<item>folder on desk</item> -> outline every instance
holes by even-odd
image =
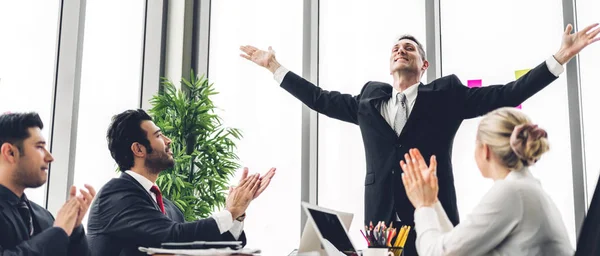
[[[218,256],[241,255],[246,255],[250,256],[262,253],[261,251],[256,249],[242,248],[243,249],[234,250],[229,248],[225,248],[197,249],[173,249],[155,248],[151,248],[139,247],[138,250],[145,253],[149,255],[158,254],[165,254],[181,256]]]
[[[192,242],[175,242],[161,243],[161,247],[165,249],[201,249],[222,248],[228,248],[236,250],[242,248],[242,241],[194,241]]]

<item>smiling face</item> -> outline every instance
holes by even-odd
[[[173,154],[170,148],[170,145],[172,141],[161,132],[160,128],[155,125],[154,122],[146,120],[141,123],[141,128],[147,133],[147,138],[150,143],[151,150],[147,150],[145,161],[145,166],[154,171],[159,172],[174,166],[174,161]]]
[[[420,48],[418,43],[411,39],[407,38],[400,39],[392,48],[390,59],[390,73],[392,74],[397,72],[404,73],[408,73],[417,74],[420,78],[428,66],[428,62],[424,58],[424,51]]]

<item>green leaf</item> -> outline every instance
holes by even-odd
[[[210,216],[212,211],[224,206],[228,190],[229,181],[239,166],[235,148],[235,141],[239,141],[242,137],[241,133],[237,128],[223,127],[223,122],[216,112],[217,108],[214,104],[211,97],[218,94],[213,83],[209,83],[204,75],[195,75],[192,71],[188,79],[182,78],[179,82],[182,89],[178,89],[173,82],[165,78],[161,78],[161,90],[149,100],[153,107],[149,111],[156,125],[161,128],[164,134],[172,140],[171,148],[175,162],[174,166],[163,171],[159,175],[157,183],[162,190],[165,197],[172,201],[184,214],[186,220],[191,221]]]

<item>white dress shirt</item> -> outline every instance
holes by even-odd
[[[469,216],[453,228],[444,210],[438,201],[433,207],[421,207],[414,212],[415,226],[417,234],[416,247],[419,254],[423,256],[432,255],[537,255],[574,255],[574,250],[570,243],[567,232],[559,211],[551,199],[544,191],[539,181],[525,168],[519,171],[511,171],[502,181],[498,179]]]
[[[411,111],[412,111],[418,95],[418,87],[420,83],[416,83],[406,89],[402,92],[399,91],[394,88],[392,97],[388,100],[382,104],[380,111],[381,114],[389,125],[393,128],[394,121],[398,108],[398,104],[396,95],[400,93],[406,93],[407,101],[407,107],[408,105],[407,114],[409,119]],[[546,64],[550,72],[557,77],[564,72],[564,67],[558,63],[554,57],[550,56],[546,61]],[[281,65],[274,73],[274,78],[280,85],[285,77],[285,75],[290,71]],[[401,131],[395,131],[399,134]]]
[[[211,216],[216,222],[221,234],[222,234],[228,231],[232,234],[237,241],[243,230],[243,223],[239,221],[234,220],[230,212],[226,210],[223,210]],[[156,195],[150,190],[155,184],[143,176],[130,170],[124,171],[134,178],[150,195],[156,203]]]

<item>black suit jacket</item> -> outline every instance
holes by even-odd
[[[62,228],[53,227],[54,219],[50,212],[33,202],[29,203],[33,221],[34,229],[34,234],[30,238],[26,224],[21,217],[17,209],[20,198],[5,187],[0,184],[0,255],[6,256],[13,255],[46,255],[50,256],[71,255],[90,255],[85,233],[82,226],[77,227],[69,238]]]
[[[402,172],[399,163],[410,148],[418,148],[429,163],[429,155],[436,155],[438,163],[439,199],[452,223],[456,225],[459,221],[451,160],[453,140],[462,120],[481,116],[492,110],[505,106],[517,106],[556,79],[544,62],[517,80],[504,85],[495,85],[477,88],[469,88],[463,85],[456,75],[452,75],[440,78],[429,84],[419,84],[416,102],[399,137],[379,112],[381,104],[390,99],[393,89],[391,85],[380,82],[368,82],[356,96],[333,91],[327,91],[320,88],[291,72],[286,73],[281,86],[313,110],[333,118],[359,125],[364,143],[366,158],[365,194],[365,225],[370,221],[390,221],[394,219],[392,214],[396,211],[404,224],[413,225],[414,208],[406,196],[400,176]]]
[[[173,203],[163,197],[163,203],[166,211],[166,215],[161,212],[157,204],[143,187],[130,175],[124,173],[118,178],[112,179],[99,191],[91,207],[88,222],[88,238],[93,255],[146,255],[139,251],[137,247],[160,247],[161,243],[168,242],[215,241],[235,241],[234,237],[228,232],[221,234],[216,222],[213,218],[202,219],[194,222],[185,222],[183,214]],[[246,240],[245,233],[241,233],[240,239],[245,246]]]
[[[586,217],[582,225],[577,244],[577,247],[575,255],[577,256],[600,255],[600,176],[599,178],[592,199],[591,203],[587,212]]]

